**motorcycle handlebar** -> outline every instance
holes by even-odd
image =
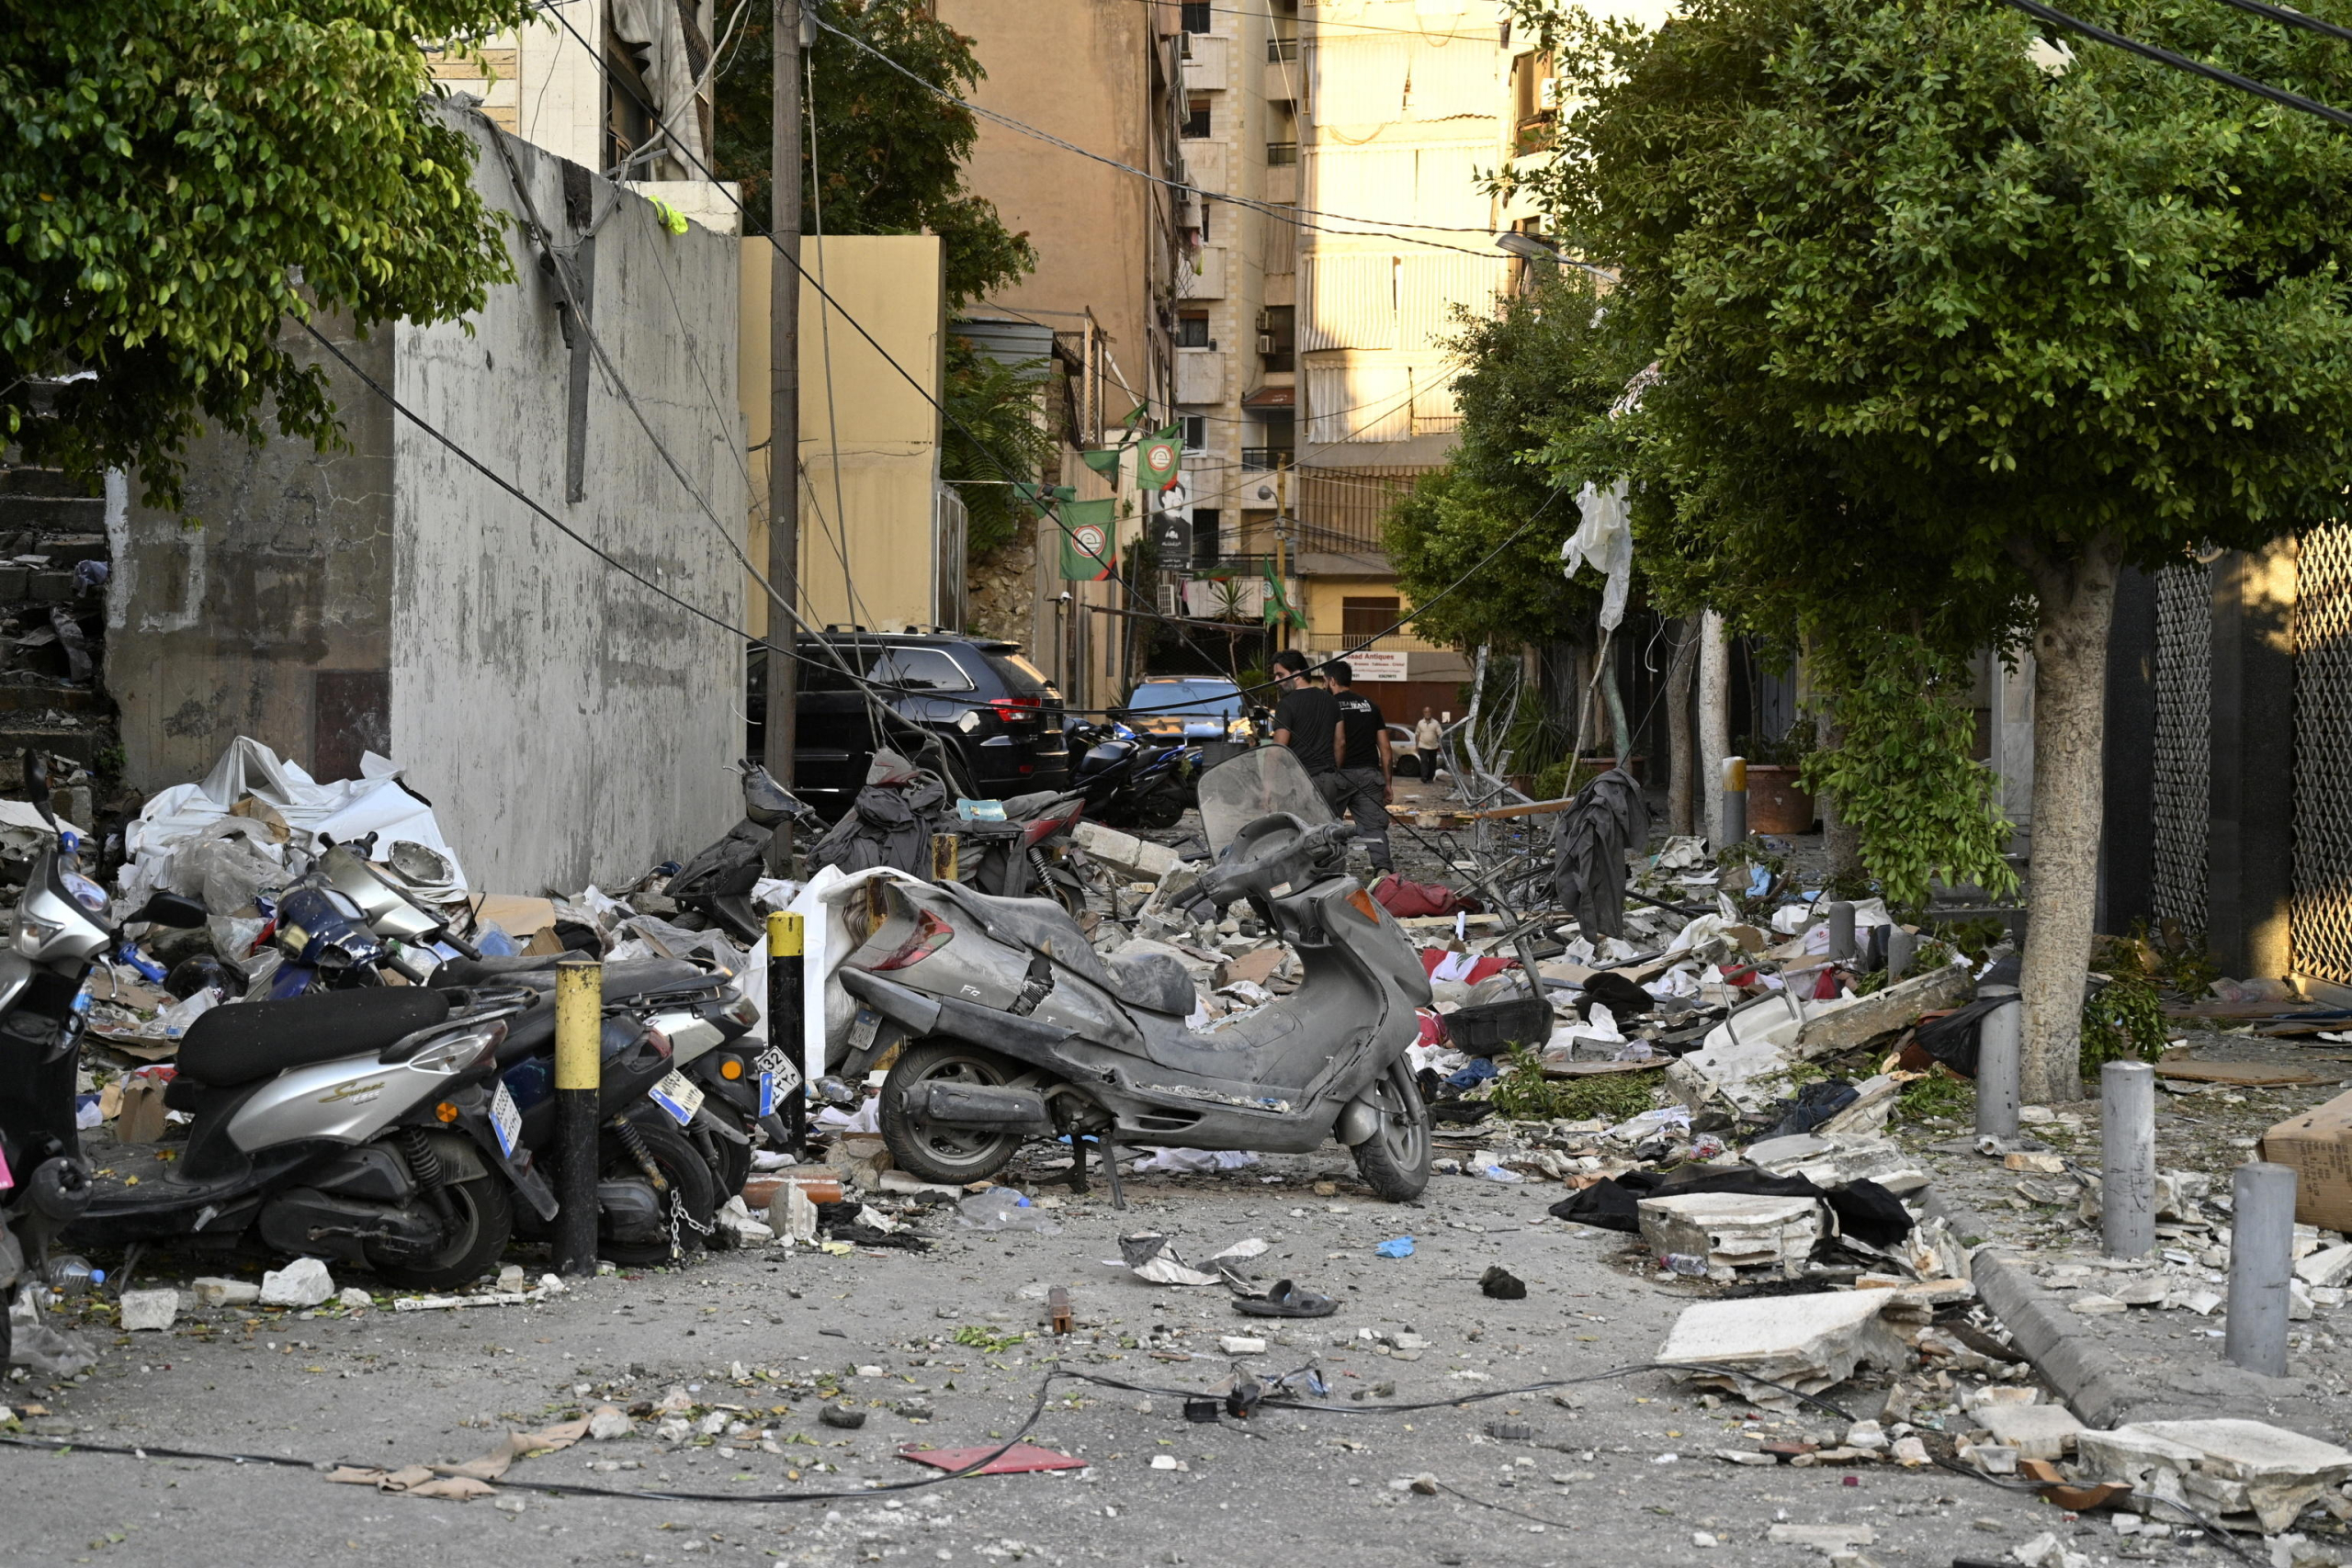
[[[1333,822],[1309,828],[1286,843],[1278,842],[1230,867],[1215,870],[1202,879],[1201,892],[1220,908],[1256,889],[1259,885],[1270,881],[1285,864],[1301,857],[1315,857],[1356,837],[1357,829],[1351,823]]]
[[[440,932],[439,941],[457,951],[464,958],[474,961],[481,961],[482,955],[478,947],[466,939],[459,937],[451,928],[445,924]]]
[[[380,962],[383,967],[389,968],[409,981],[413,986],[424,987],[429,985],[429,976],[398,957],[387,954]]]

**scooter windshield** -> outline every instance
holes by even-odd
[[[1197,787],[1204,832],[1213,853],[1220,856],[1248,825],[1271,813],[1290,813],[1310,827],[1334,820],[1295,753],[1283,746],[1267,745],[1247,750],[1200,774]]]

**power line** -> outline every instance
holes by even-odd
[[[2352,41],[2352,30],[2299,11],[2269,4],[2265,0],[2221,0],[2221,3],[2287,26],[2300,28],[2344,40]]]
[[[2159,47],[2147,44],[2056,10],[2035,0],[2002,0],[2006,4],[2048,25],[2075,31],[2096,40],[2187,73],[2201,76],[2244,92],[2346,127],[2352,127],[2352,113]]]

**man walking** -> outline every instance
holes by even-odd
[[[1311,780],[1334,773],[1338,763],[1332,748],[1339,715],[1335,699],[1319,679],[1308,676],[1309,660],[1300,650],[1283,649],[1274,655],[1272,667],[1284,689],[1273,720],[1274,740],[1293,750]]]
[[[1430,708],[1425,707],[1415,730],[1415,742],[1419,766],[1419,776],[1423,782],[1434,781],[1437,773],[1443,735],[1443,728]]]
[[[1352,669],[1346,660],[1334,660],[1324,666],[1338,715],[1333,736],[1334,772],[1316,779],[1317,787],[1335,814],[1351,816],[1375,872],[1385,874],[1391,870],[1388,811],[1394,760],[1383,714],[1371,699],[1352,689]]]

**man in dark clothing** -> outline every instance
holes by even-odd
[[[1334,660],[1324,667],[1337,711],[1333,745],[1335,771],[1316,778],[1317,788],[1336,815],[1351,815],[1374,870],[1385,874],[1391,869],[1387,805],[1393,773],[1393,752],[1383,713],[1370,698],[1351,689],[1352,669],[1346,660]]]
[[[1309,677],[1307,656],[1295,649],[1284,649],[1273,656],[1273,671],[1285,688],[1273,720],[1274,740],[1293,750],[1311,780],[1333,773],[1338,763],[1332,748],[1339,717],[1336,701],[1319,679]]]

